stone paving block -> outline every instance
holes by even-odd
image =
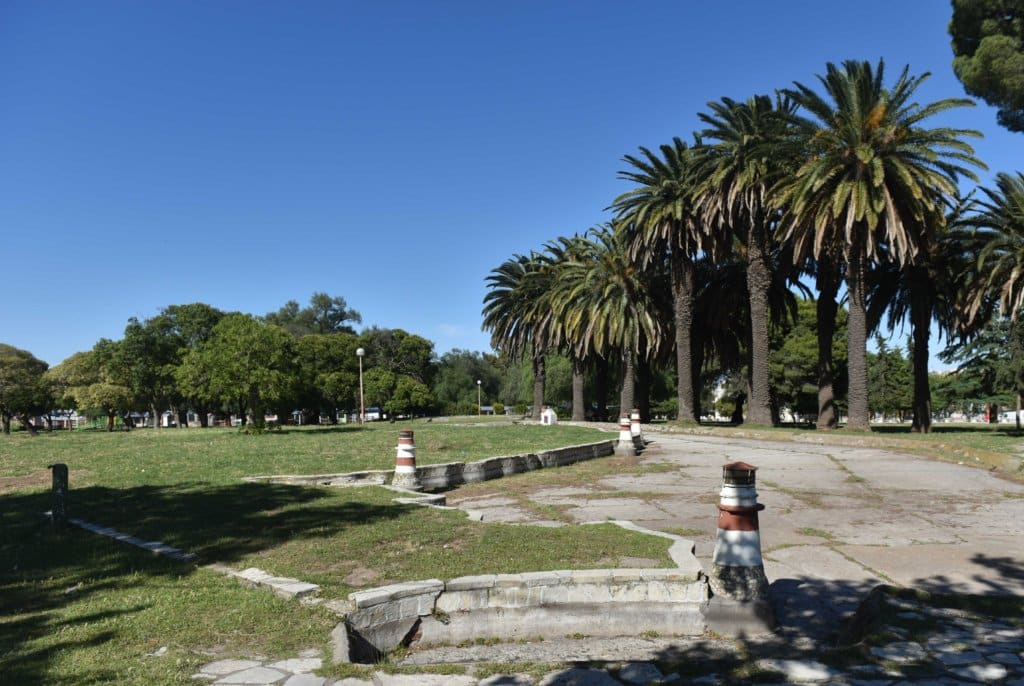
[[[1006,667],[1000,664],[974,664],[966,666],[953,668],[949,671],[965,679],[972,680],[985,683],[989,683],[1005,679],[1009,673]]]
[[[295,658],[283,660],[269,664],[268,667],[283,671],[296,673],[305,672],[312,672],[322,667],[322,659],[318,657],[310,657],[306,658]]]
[[[629,684],[636,684],[645,685],[653,681],[661,681],[664,675],[656,666],[648,662],[631,662],[623,666],[618,672],[617,676],[619,680]]]
[[[238,672],[227,675],[218,680],[215,684],[258,686],[264,686],[278,682],[285,678],[288,675],[281,671],[261,666],[257,666]]]
[[[334,682],[332,686],[375,686],[373,681],[348,677]]]
[[[1009,666],[1020,666],[1024,665],[1024,661],[1016,654],[1008,652],[989,654],[988,659],[994,662]]]
[[[213,675],[224,675],[254,667],[259,666],[259,662],[252,660],[226,659],[228,660],[219,660],[201,667],[200,672]]]
[[[800,683],[822,683],[838,677],[841,673],[817,661],[807,660],[764,659],[756,661],[759,668],[783,673],[789,682]]]
[[[945,666],[959,666],[973,664],[983,660],[983,656],[977,651],[970,650],[959,652],[939,652],[936,656]]]
[[[922,661],[927,659],[928,655],[922,646],[915,642],[900,642],[881,646],[872,647],[870,652],[875,656],[883,660],[887,660],[898,663],[904,663]]]
[[[283,686],[325,686],[326,682],[326,678],[308,673],[298,673],[291,676],[284,682]]]

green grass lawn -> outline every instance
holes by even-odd
[[[470,522],[462,513],[393,503],[394,493],[380,488],[338,489],[241,482],[242,475],[339,472],[393,466],[398,428],[414,428],[420,462],[442,462],[540,450],[608,438],[585,427],[416,424],[290,429],[264,436],[247,436],[232,430],[143,430],[127,433],[78,432],[0,437],[0,683],[80,684],[85,683],[187,684],[199,665],[219,658],[261,655],[287,659],[306,647],[323,648],[337,619],[323,610],[240,587],[236,582],[192,564],[174,562],[78,529],[55,532],[41,514],[50,507],[48,463],[66,462],[70,469],[69,514],[198,553],[202,562],[252,567],[321,584],[325,597],[343,597],[353,589],[421,578],[448,578],[477,573],[616,566],[622,556],[655,558],[670,565],[665,539],[639,535],[610,525],[553,529]],[[166,646],[162,656],[148,655]]]

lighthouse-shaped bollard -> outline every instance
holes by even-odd
[[[621,417],[619,421],[619,437],[615,452],[616,455],[634,456],[638,454],[637,448],[632,435],[630,417]]]
[[[401,430],[399,434],[398,445],[396,449],[396,460],[394,477],[391,485],[410,490],[419,491],[423,489],[417,473],[416,462],[416,453],[414,441],[414,432],[410,430]]]
[[[630,417],[630,423],[631,433],[635,445],[637,449],[642,449],[645,445],[644,440],[642,435],[640,410],[635,408],[631,410]]]
[[[709,604],[707,619],[711,629],[725,633],[763,633],[771,630],[775,623],[768,597],[768,582],[764,571],[759,530],[758,513],[765,507],[757,502],[756,481],[756,467],[743,462],[734,462],[723,466],[723,482],[718,507],[718,528],[712,568],[707,578],[714,596]]]
[[[735,462],[723,466],[723,484],[720,494],[717,537],[713,560],[714,568],[710,576],[712,588],[716,594],[736,600],[754,600],[767,598],[768,583],[764,571],[759,533],[758,512],[765,508],[757,502],[756,481],[756,467],[743,462]]]

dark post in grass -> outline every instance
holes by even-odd
[[[52,485],[53,501],[51,513],[51,519],[52,523],[55,528],[63,528],[67,522],[68,469],[66,464],[59,463],[47,466],[52,470]]]

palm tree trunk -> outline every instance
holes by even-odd
[[[704,353],[703,340],[698,334],[694,338],[691,350],[692,355],[691,372],[693,383],[694,415],[699,423],[702,412],[702,387],[701,380],[704,358]]]
[[[911,315],[913,346],[913,371],[914,379],[912,432],[930,433],[932,409],[928,373],[931,309],[925,289],[921,288],[920,281],[911,276]],[[912,267],[912,272],[917,270]]]
[[[635,396],[635,407],[639,409],[641,421],[645,423],[649,423],[651,419],[651,404],[650,400],[653,383],[653,372],[651,362],[646,359],[642,359],[639,363],[635,365],[636,389]]]
[[[544,354],[535,350],[532,357],[533,387],[533,419],[539,421],[541,417],[544,401],[546,374],[546,367]]]
[[[865,240],[861,233],[866,228],[861,226],[854,229],[853,237],[846,247],[847,279],[849,308],[848,327],[848,415],[847,428],[870,431],[868,396],[866,285],[866,251]]]
[[[678,420],[685,422],[699,422],[699,413],[695,399],[695,391],[696,385],[693,374],[692,354],[695,271],[693,262],[683,250],[677,249],[671,254],[671,281],[675,335],[677,378]]]
[[[838,307],[837,298],[839,283],[839,277],[835,266],[829,258],[821,258],[818,265],[817,287],[819,292],[816,308],[817,342],[818,346],[818,417],[816,426],[817,430],[830,430],[836,428],[838,422],[834,394],[834,375],[833,338],[835,330]]]
[[[572,421],[585,421],[586,417],[585,412],[584,387],[584,362],[576,356],[572,356]]]
[[[602,357],[598,357],[595,363],[595,380],[594,384],[595,404],[595,419],[605,422],[608,418],[608,409],[607,405],[609,382],[609,365],[607,359]]]
[[[634,406],[635,390],[634,354],[631,350],[626,350],[623,355],[622,386],[620,397],[620,417],[628,417]]]
[[[749,233],[747,253],[748,258],[747,275],[747,283],[750,308],[751,341],[750,356],[750,380],[751,384],[748,408],[748,422],[755,425],[773,425],[772,419],[769,374],[769,330],[768,295],[771,284],[771,274],[765,247],[766,239],[763,226],[756,221]]]

